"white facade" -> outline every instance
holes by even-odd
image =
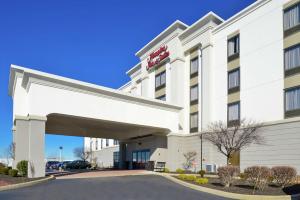
[[[267,166],[282,165],[292,165],[300,172],[300,107],[296,100],[292,104],[295,110],[286,110],[285,96],[289,90],[300,88],[300,69],[298,65],[291,71],[285,70],[284,53],[291,48],[300,44],[300,25],[288,30],[283,29],[283,15],[289,8],[299,4],[300,0],[259,0],[225,21],[211,11],[190,26],[177,20],[135,54],[141,60],[126,73],[132,80],[117,90],[101,87],[12,65],[10,84],[10,93],[14,102],[14,115],[17,141],[22,140],[18,136],[18,130],[28,127],[27,123],[21,123],[17,120],[30,121],[39,119],[46,121],[45,128],[48,133],[85,136],[85,147],[100,152],[105,149],[99,142],[107,139],[115,139],[120,141],[120,167],[139,168],[144,167],[145,161],[164,162],[172,170],[182,167],[183,153],[196,150],[199,154],[204,153],[204,166],[220,166],[226,163],[225,159],[211,144],[204,142],[203,152],[199,151],[200,145],[199,135],[206,130],[208,124],[220,120],[229,124],[245,118],[264,123],[264,127],[260,133],[267,138],[264,146],[252,146],[240,152],[240,165],[243,170],[246,166],[262,164]],[[229,75],[234,71],[238,71],[239,76],[234,78],[238,85],[234,88],[228,88]],[[197,165],[199,170],[200,160],[197,156]],[[107,148],[114,146],[110,140]],[[103,161],[103,152],[98,159]],[[44,130],[42,125],[36,131]],[[228,111],[234,105],[234,111]],[[298,62],[300,55],[294,59]],[[98,147],[94,146],[98,140]]]

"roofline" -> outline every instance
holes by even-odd
[[[155,44],[159,40],[165,37],[164,35],[168,33],[170,31],[175,28],[182,28],[180,29],[184,30],[189,27],[188,25],[184,23],[179,20],[177,20],[174,22],[158,35],[143,47],[137,52],[134,54],[138,57],[141,57],[142,54],[144,54],[146,49],[148,48],[152,48]]]
[[[182,109],[180,106],[164,102],[159,100],[153,99],[147,97],[137,96],[115,89],[105,87],[85,82],[56,75],[51,74],[19,66],[15,65],[11,65],[10,72],[9,91],[9,95],[12,96],[14,91],[15,80],[16,76],[15,77],[16,72],[21,73],[23,77],[22,84],[27,85],[30,81],[30,77],[51,83],[59,84],[64,86],[71,87],[77,89],[100,94],[108,96],[127,100],[157,106],[178,111]]]
[[[257,0],[257,1],[251,4],[245,8],[228,19],[226,20],[221,24],[214,28],[215,29],[211,32],[214,34],[222,30],[238,20],[246,15],[247,15],[254,10],[257,9],[262,6],[271,1],[273,0]]]
[[[132,74],[136,71],[138,70],[136,69],[140,67],[141,69],[141,62],[140,62],[134,66],[127,71],[126,74],[130,76]]]
[[[119,86],[118,90],[121,90],[125,88],[126,87],[130,86],[131,85],[131,81],[128,81],[128,82],[124,84],[120,87]]]
[[[197,26],[207,19],[211,18],[211,20],[214,20],[215,19],[219,21],[219,23],[223,23],[224,21],[225,20],[213,12],[211,11],[209,12],[205,15],[195,22],[189,27],[180,34],[179,37],[181,39],[183,39],[187,37],[191,34],[195,32],[195,31],[199,29],[198,28]]]

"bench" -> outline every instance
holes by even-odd
[[[155,166],[154,167],[154,171],[160,172],[164,172],[165,168],[165,166],[166,162],[156,162]]]

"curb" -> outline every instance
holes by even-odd
[[[210,194],[219,196],[233,199],[248,200],[290,200],[296,198],[300,198],[300,194],[294,195],[282,195],[278,196],[262,195],[249,195],[232,193],[228,192],[224,192],[222,191],[204,187],[189,183],[179,180],[178,179],[167,174],[157,174],[167,179],[176,183],[195,190],[202,192],[208,193]]]
[[[15,184],[4,186],[0,187],[0,192],[3,191],[11,190],[31,186],[41,183],[47,182],[51,180],[53,180],[56,178],[53,176],[52,176],[42,179],[28,182]]]

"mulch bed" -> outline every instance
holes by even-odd
[[[240,180],[236,180],[234,184],[230,188],[226,188],[223,186],[218,178],[208,178],[209,182],[208,184],[199,185],[204,187],[220,190],[226,192],[236,193],[243,194],[248,194],[252,195],[253,193],[253,187],[246,182],[247,181]],[[282,189],[282,188],[275,185],[270,185],[265,187],[264,191],[255,190],[255,195],[289,195],[300,194],[300,184],[296,184],[289,186]],[[199,184],[197,184],[191,181],[187,181],[185,182],[191,183],[197,185]]]
[[[37,180],[42,179],[44,178],[34,178],[18,177],[13,177],[6,175],[0,174],[0,187],[2,186],[14,184],[27,182]]]

